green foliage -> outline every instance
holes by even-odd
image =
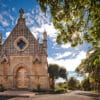
[[[52,17],[54,26],[59,30],[58,36],[57,37],[57,41],[59,44],[64,43],[71,43],[72,46],[75,46],[84,43],[84,41],[87,42],[92,43],[94,45],[98,45],[98,43],[100,43],[100,11],[100,0],[37,0],[42,10],[42,11],[46,13],[47,8],[49,6]]]
[[[62,87],[61,88],[67,89],[68,87],[66,82],[62,83],[58,83],[56,84],[56,88]]]
[[[64,93],[68,91],[64,88],[58,87],[60,88],[56,88],[55,93]]]
[[[58,78],[59,76],[59,66],[55,64],[50,64],[48,68],[48,70],[50,77]]]
[[[55,92],[58,93],[62,93],[67,92],[67,86],[66,82],[64,83],[57,83],[55,88]]]
[[[60,77],[66,79],[67,79],[67,73],[66,69],[61,67],[56,64],[50,64],[48,68],[48,70],[51,82],[50,80],[51,84],[51,86],[50,86],[54,91],[55,85],[55,79],[59,78]]]
[[[83,83],[81,83],[83,90],[87,91],[91,90],[91,84],[89,78],[85,78],[82,82]]]
[[[61,78],[67,79],[67,73],[66,69],[61,67],[56,64],[50,64],[48,68],[48,71],[51,78],[54,77],[52,78],[56,79],[59,77],[63,77]]]
[[[81,89],[81,86],[78,80],[73,77],[71,77],[68,81],[68,89],[70,90],[74,90]]]
[[[67,73],[65,68],[61,67],[59,71],[59,76],[65,79],[67,79]]]
[[[88,73],[90,78],[91,76],[93,80],[94,79],[95,84],[97,84],[96,87],[97,87],[98,83],[100,86],[100,47],[96,47],[92,49],[87,53],[87,55],[86,59],[82,60],[81,64],[77,67],[76,71],[81,74],[85,74]],[[97,91],[99,89],[98,87]]]
[[[77,67],[76,71],[82,74],[82,73],[85,74],[83,73],[88,73],[94,76],[95,76],[98,74],[99,75],[100,67],[100,47],[98,47],[91,49],[87,54],[87,55],[86,59],[82,60],[81,64]],[[100,76],[97,77],[99,78]],[[95,74],[96,75],[94,75],[94,74]]]
[[[3,92],[5,90],[2,84],[0,84],[0,92]]]
[[[34,89],[31,91],[41,93],[46,93],[53,92],[53,91],[49,89],[50,90],[46,89]]]

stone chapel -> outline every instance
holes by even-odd
[[[24,13],[24,10],[22,9],[19,10],[20,15],[18,19],[17,23],[14,28],[11,32],[7,39],[6,39],[4,43],[2,43],[2,34],[0,34],[0,84],[1,84],[7,89],[25,89],[23,88],[28,89],[35,89],[39,88],[44,89],[48,89],[50,88],[49,79],[48,69],[47,54],[47,35],[45,31],[43,34],[43,43],[39,43],[39,41],[35,38],[26,25],[25,18],[23,17]]]

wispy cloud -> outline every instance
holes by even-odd
[[[49,23],[47,24],[51,23],[51,19],[49,11],[47,15],[44,13],[43,14],[39,6],[36,6],[36,8],[30,10],[30,12],[25,13],[26,21],[28,26],[30,26],[34,25],[38,27],[41,27],[41,25],[45,24]]]
[[[13,6],[12,11],[15,12],[16,12],[16,10]]]
[[[6,39],[10,34],[10,32],[6,32]]]
[[[57,33],[56,35],[57,31],[54,27],[52,22],[50,21],[52,20],[51,17],[50,12],[48,10],[50,9],[48,9],[46,15],[44,12],[43,14],[39,6],[37,6],[36,9],[32,9],[31,12],[28,12],[25,14],[26,20],[27,25],[29,26],[31,31],[35,36],[35,37],[39,37],[43,35],[40,33],[44,33],[42,32],[46,31],[48,36],[51,37],[55,42],[55,39],[57,35]]]
[[[63,44],[62,43],[61,48],[65,49],[71,47],[71,44],[69,43],[65,44]]]
[[[56,59],[62,59],[72,54],[70,53],[72,52],[67,52],[63,53],[57,53],[56,55]]]
[[[7,20],[1,15],[0,16],[0,24],[5,27],[8,26],[9,26],[9,24]]]
[[[75,59],[56,59],[56,57],[48,57],[48,63],[51,64],[57,64],[61,66],[63,66],[69,71],[74,71],[79,64],[80,64],[82,59],[86,57],[86,52],[81,51],[76,57]],[[67,53],[66,52],[66,54],[67,54]]]
[[[2,16],[4,16],[4,18],[9,20],[10,21],[9,24],[11,21],[13,26],[15,21],[14,17],[9,13],[11,12],[4,11],[3,13],[2,11]]]
[[[0,1],[0,6],[1,8],[5,8],[7,6],[5,4],[1,2],[1,0]]]
[[[55,41],[57,34],[56,35],[57,31],[54,27],[52,23],[50,24],[42,24],[41,27],[33,27],[35,26],[31,27],[31,32],[34,33],[32,34],[37,33],[37,37],[41,35],[40,34],[44,32],[45,31],[46,31],[48,36],[50,37]]]

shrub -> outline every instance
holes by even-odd
[[[34,89],[31,91],[41,93],[52,93],[54,91],[52,90],[48,89],[50,90],[46,89]]]
[[[3,92],[5,90],[2,84],[0,84],[0,92]]]
[[[56,88],[55,93],[63,93],[67,92],[67,89],[59,87],[60,88]]]
[[[40,90],[36,89],[31,90],[34,92],[38,92]]]

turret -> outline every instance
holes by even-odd
[[[46,31],[44,31],[43,36],[43,46],[46,52],[47,52],[47,35]]]

